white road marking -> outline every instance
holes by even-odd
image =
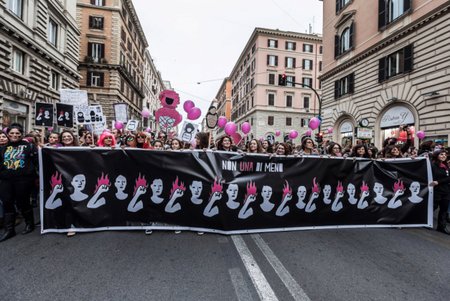
[[[249,301],[254,300],[249,289],[245,280],[239,268],[230,268],[229,271],[230,277],[235,290],[236,295],[239,301]]]
[[[265,242],[260,235],[251,235],[253,239],[268,261],[277,274],[284,284],[289,291],[293,298],[298,301],[310,301],[310,299],[288,271],[283,265],[270,248]]]
[[[237,250],[252,281],[261,300],[266,301],[274,301],[278,300],[273,290],[259,267],[256,262],[247,246],[241,236],[233,235],[232,239]]]

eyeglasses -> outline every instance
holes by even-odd
[[[147,137],[141,136],[136,137],[138,138],[145,139]]]
[[[130,137],[125,140],[129,141],[133,141],[134,139],[134,137]]]

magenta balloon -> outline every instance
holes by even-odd
[[[314,117],[310,119],[309,124],[309,128],[313,130],[317,129],[320,124],[320,120],[318,118]]]
[[[289,134],[289,138],[292,139],[294,139],[298,137],[298,132],[295,130],[291,130]]]
[[[124,126],[122,122],[118,121],[116,121],[114,125],[114,126],[117,130],[121,130],[123,127]]]
[[[187,116],[189,120],[194,120],[198,119],[201,115],[201,110],[199,108],[195,107],[194,107],[189,110],[191,111],[189,111]]]
[[[226,134],[230,136],[234,134],[235,132],[236,134],[237,128],[237,127],[235,123],[230,121],[231,122],[227,122],[224,128]]]
[[[277,137],[281,135],[281,131],[280,130],[276,130],[275,132],[275,136],[277,136]]]
[[[241,129],[244,134],[248,134],[251,130],[251,126],[248,122],[244,122],[241,126]]]
[[[183,105],[183,109],[184,109],[186,113],[189,113],[191,109],[195,107],[195,106],[194,102],[190,100],[186,100]]]
[[[333,127],[328,127],[327,131],[328,131],[329,134],[333,133]]]
[[[48,130],[50,132],[51,132],[55,129],[53,127],[49,127]]]
[[[418,131],[416,134],[419,139],[421,140],[425,138],[425,136],[426,136],[424,131]]]
[[[227,121],[226,117],[222,116],[220,116],[218,120],[218,123],[217,123],[220,128],[226,127],[225,126],[227,122]]]
[[[234,134],[230,135],[232,139],[234,144],[237,145],[241,142],[242,138],[242,137],[239,133],[235,132]]]
[[[311,136],[312,132],[311,130],[307,130],[305,133],[305,136]]]
[[[151,132],[151,128],[149,127],[147,127],[145,131],[147,132]]]
[[[4,127],[2,131],[6,134],[8,130],[8,129],[6,126],[5,129]]]
[[[144,108],[141,112],[141,116],[144,118],[149,118],[150,116],[150,112],[148,108]]]

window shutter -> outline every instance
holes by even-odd
[[[275,56],[275,66],[278,66],[278,56]]]
[[[285,66],[287,69],[288,63],[288,57],[285,57]]]
[[[406,12],[411,9],[411,0],[404,0],[404,12]]]
[[[339,44],[340,38],[339,40],[339,35],[335,35],[335,58],[338,57],[339,53]]]
[[[336,0],[336,13],[337,15],[340,10],[340,1],[342,0]]]
[[[89,43],[88,41],[88,57],[92,57],[92,43]]]
[[[102,58],[106,57],[104,55],[104,47],[105,45],[104,44],[100,44],[100,50],[101,58]]]
[[[383,82],[386,78],[385,65],[385,58],[381,58],[379,61],[379,82]]]
[[[335,81],[334,96],[334,97],[336,100],[339,96],[339,91],[338,93],[339,85],[339,80]]]
[[[296,83],[295,77],[296,76],[292,76],[292,86],[295,87],[295,81]]]
[[[270,47],[270,39],[266,40],[268,41],[267,46],[268,47]]]
[[[99,86],[104,87],[104,73],[100,73],[99,76],[100,74]]]
[[[278,48],[278,42],[279,41],[275,40],[275,48]]]
[[[305,60],[306,59],[302,59],[302,69],[305,69],[306,66],[304,65],[306,65]]]
[[[352,22],[349,29],[349,47],[351,50],[354,46],[354,22]]]
[[[296,58],[293,58],[293,68],[296,68]]]
[[[95,5],[95,0],[91,0],[90,3],[93,5]]]
[[[411,44],[404,48],[404,71],[405,73],[411,71],[413,68],[413,45]]]
[[[379,29],[381,29],[385,27],[386,23],[386,1],[384,0],[379,0],[378,15],[378,25]]]
[[[354,91],[354,73],[352,73],[348,75],[348,91],[351,95]]]
[[[270,55],[267,55],[267,65],[269,65],[270,61]]]
[[[312,60],[308,60],[310,61],[310,70],[313,70],[313,61]]]
[[[288,42],[286,40],[285,45],[285,49],[288,50]]]
[[[296,48],[296,42],[293,42],[293,49],[295,52]]]
[[[89,28],[93,28],[93,17],[91,16],[89,16]]]
[[[89,72],[88,70],[87,75],[87,80],[86,84],[87,86],[91,86],[91,82],[92,72]]]
[[[304,43],[302,46],[302,50],[304,53],[306,48]]]

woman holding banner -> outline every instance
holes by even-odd
[[[450,176],[449,172],[450,168],[447,159],[448,155],[445,150],[441,149],[434,152],[432,156],[432,160],[433,162],[432,166],[433,176],[434,181],[429,184],[434,187],[434,207],[435,209],[439,206],[438,220],[437,231],[450,235],[450,229],[448,229],[447,224],[448,209],[450,200]]]

